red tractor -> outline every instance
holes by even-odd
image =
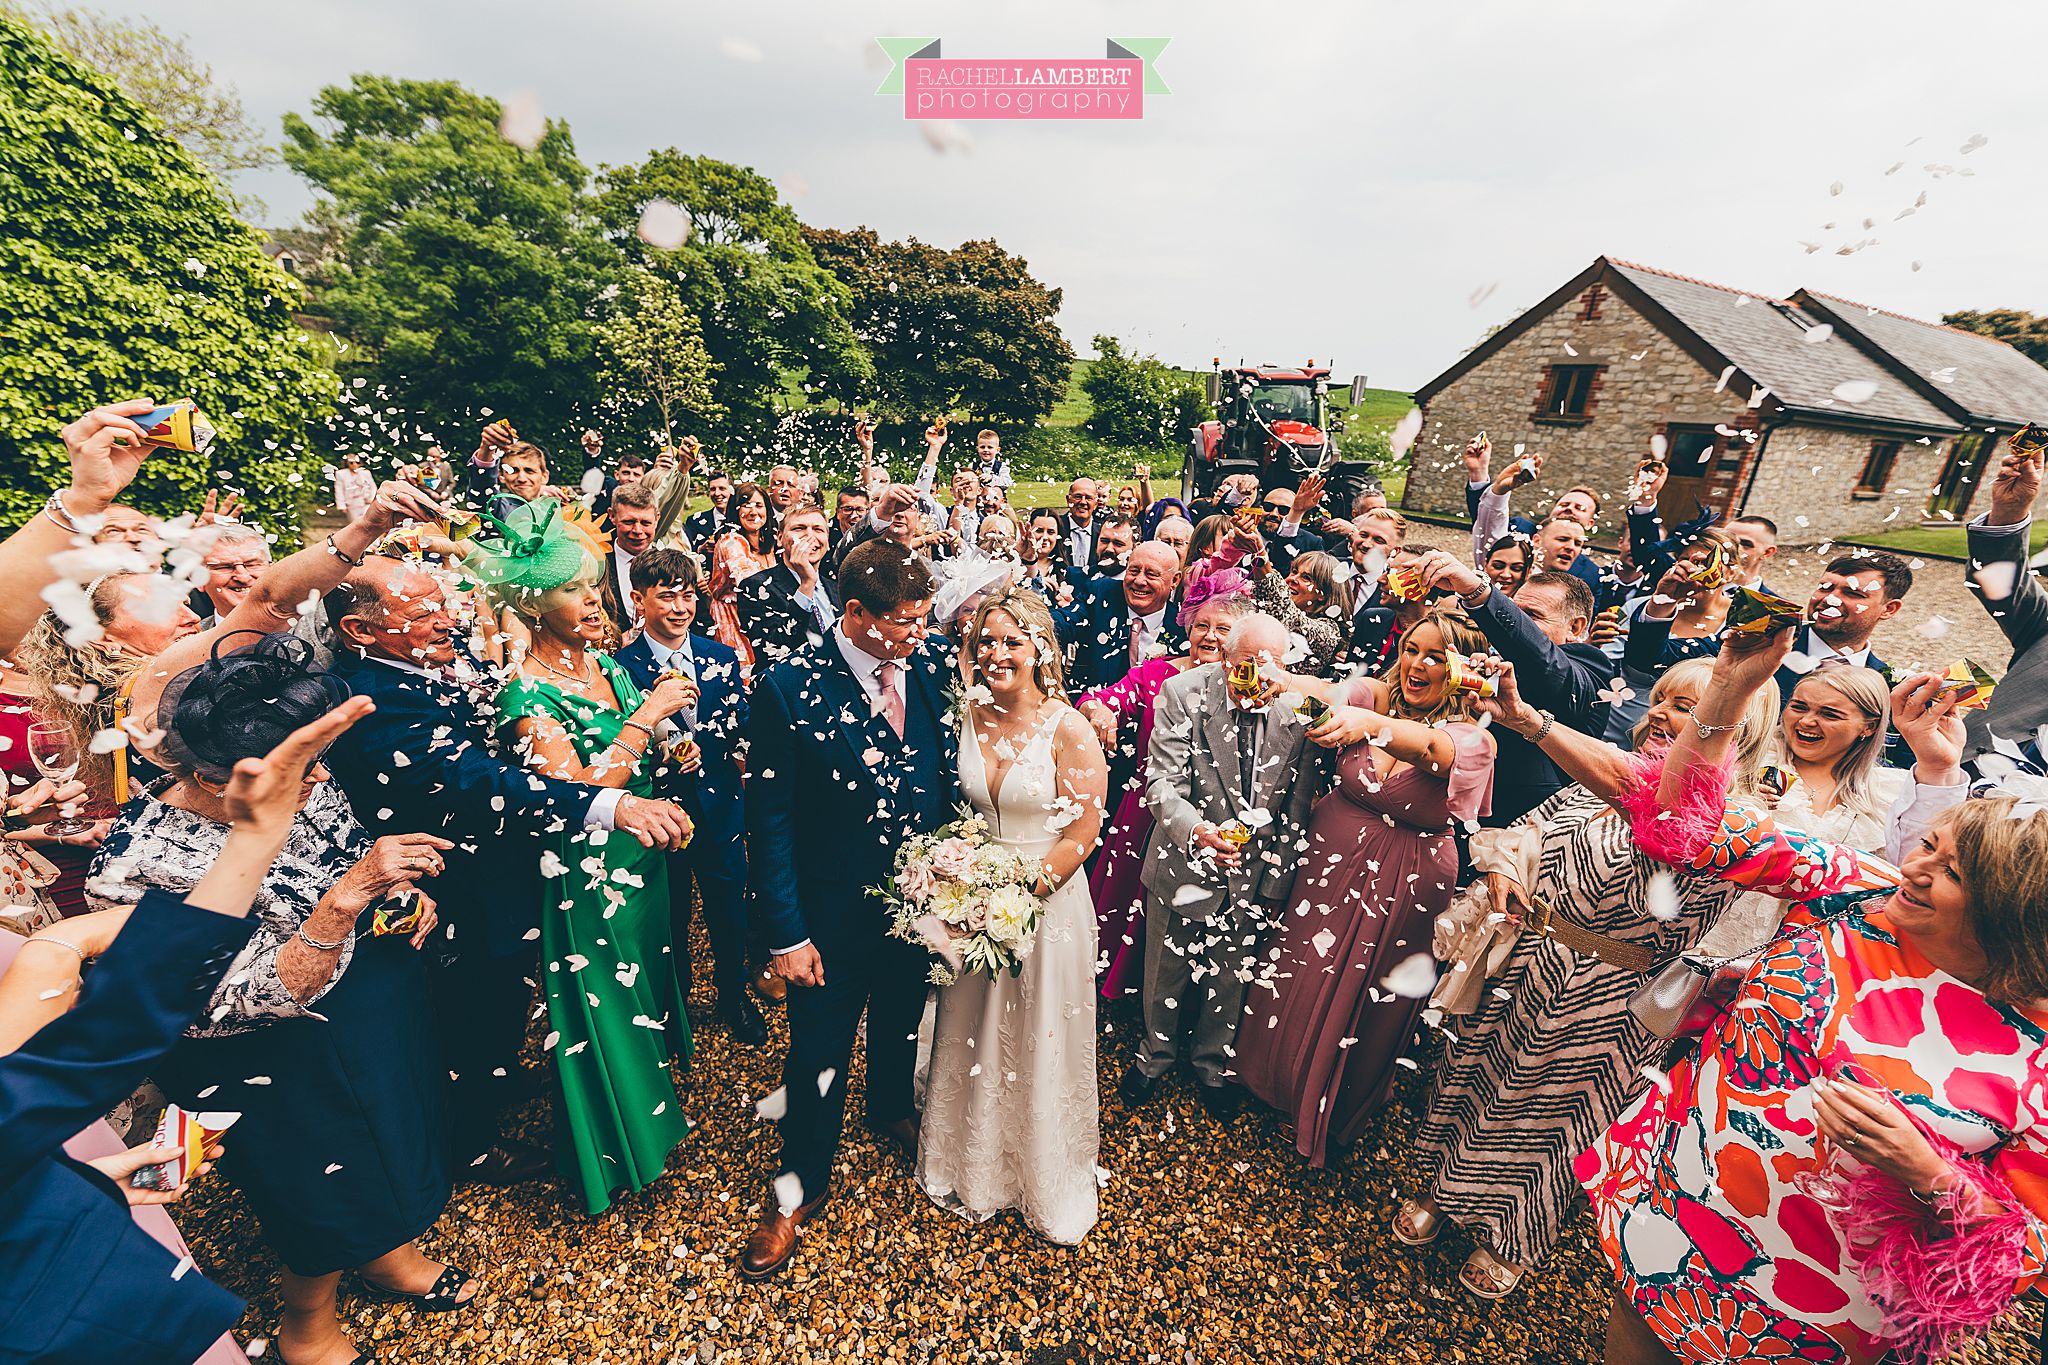
[[[1218,416],[1196,428],[1182,474],[1182,499],[1192,505],[1195,499],[1212,497],[1225,476],[1242,473],[1257,475],[1261,488],[1295,487],[1311,473],[1321,472],[1325,480],[1325,502],[1343,514],[1371,474],[1369,463],[1342,459],[1334,438],[1342,425],[1333,425],[1328,412],[1329,369],[1310,362],[1302,368],[1220,366],[1220,358],[1212,362],[1208,397]]]

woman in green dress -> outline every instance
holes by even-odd
[[[671,1052],[687,1060],[692,1043],[674,969],[666,854],[625,835],[563,830],[543,862],[542,982],[550,1018],[549,1048],[557,1067],[563,1099],[561,1163],[593,1214],[606,1209],[616,1193],[638,1190],[662,1176],[668,1154],[690,1131],[670,1066]],[[599,645],[609,628],[598,589],[599,565],[583,541],[557,519],[553,501],[538,501],[514,510],[503,522],[503,539],[470,564],[531,631],[531,647],[498,697],[501,743],[535,769],[559,778],[652,798],[652,775],[662,757],[655,733],[660,723],[695,702],[695,684],[666,677],[645,694]]]

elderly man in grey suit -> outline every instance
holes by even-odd
[[[2009,450],[1993,482],[1989,512],[1968,524],[1969,585],[2013,645],[2010,662],[1988,708],[1968,713],[1968,754],[1973,757],[1988,751],[1993,734],[2024,746],[2048,717],[2048,595],[2028,568],[2029,527],[2043,481],[2043,452],[2037,448]]]
[[[1229,666],[1255,660],[1276,667],[1288,647],[1286,627],[1269,615],[1252,612],[1232,626],[1224,661],[1194,667],[1167,681],[1157,700],[1148,757],[1146,802],[1155,819],[1140,878],[1145,888],[1144,1039],[1118,1090],[1127,1109],[1141,1106],[1174,1063],[1185,1035],[1205,1108],[1223,1122],[1234,1114],[1241,1094],[1234,1082],[1231,1050],[1261,938],[1277,918],[1305,844],[1305,820],[1320,789],[1323,750],[1304,744],[1304,721],[1288,706],[1235,697],[1227,681]],[[1234,828],[1251,835],[1240,847],[1229,837]]]

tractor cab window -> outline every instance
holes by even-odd
[[[1281,420],[1292,420],[1315,425],[1314,396],[1309,387],[1299,384],[1265,384],[1254,387],[1251,397],[1254,407],[1263,421],[1269,424]]]

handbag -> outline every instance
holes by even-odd
[[[1761,952],[1761,947],[1742,956],[1716,957],[1694,952],[1684,953],[1655,971],[1627,997],[1626,1008],[1647,1031],[1660,1038],[1671,1039],[1703,1032],[1716,1014],[1732,999]]]
[[[1478,1010],[1487,979],[1500,971],[1512,954],[1520,931],[1513,925],[1493,918],[1484,873],[1501,872],[1522,885],[1533,885],[1541,852],[1541,833],[1531,825],[1519,824],[1502,829],[1483,829],[1469,839],[1469,855],[1476,879],[1460,890],[1434,924],[1433,954],[1446,965],[1428,1005],[1449,1015],[1470,1015]]]

